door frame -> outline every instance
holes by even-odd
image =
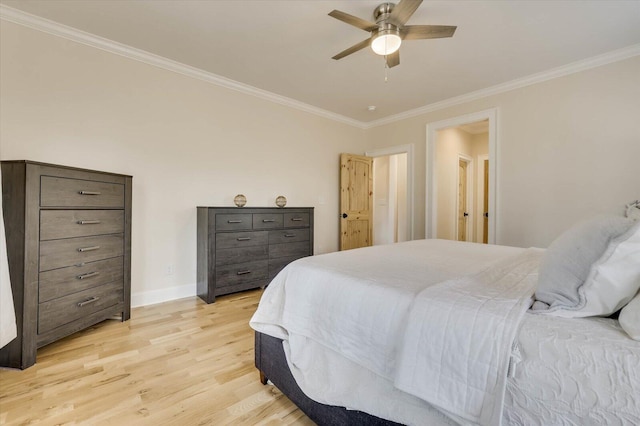
[[[463,161],[467,164],[466,177],[466,203],[468,215],[465,227],[465,241],[473,241],[473,236],[471,232],[473,220],[475,220],[475,208],[473,204],[473,182],[475,182],[474,175],[474,163],[472,157],[458,152],[457,158],[458,162]],[[456,193],[455,222],[455,236],[457,241],[459,233],[459,219],[458,215],[459,209],[459,192],[460,174],[458,171],[456,178],[456,187],[457,195]]]
[[[437,132],[444,129],[484,120],[488,120],[489,170],[489,207],[488,230],[488,244],[496,244],[497,204],[498,169],[497,162],[497,153],[498,141],[497,126],[498,108],[489,109],[427,124],[426,129],[426,177],[425,234],[426,238],[434,238],[437,234],[437,177],[435,172],[437,159],[436,154]]]
[[[414,144],[406,144],[367,151],[365,155],[372,158],[406,153],[407,157],[407,206],[407,220],[409,233],[408,240],[414,240],[414,223],[413,219],[414,215],[413,211],[414,199]]]

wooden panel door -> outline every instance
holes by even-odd
[[[340,185],[341,189],[340,250],[345,250],[372,245],[373,209],[373,191],[372,158],[368,157],[349,154],[341,154],[341,168]]]

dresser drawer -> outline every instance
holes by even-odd
[[[244,283],[257,280],[267,279],[268,275],[268,260],[264,260],[260,261],[248,262],[240,264],[216,267],[216,282],[218,287],[222,287]]]
[[[267,259],[268,257],[268,248],[267,244],[262,246],[257,246],[234,248],[216,250],[216,258],[215,265],[223,265],[236,264],[248,261]]]
[[[283,215],[279,213],[265,213],[261,214],[253,214],[253,229],[273,229],[282,228],[283,224]]]
[[[243,232],[221,233],[216,234],[215,238],[216,244],[216,249],[244,247],[259,245],[266,245],[269,239],[269,235],[267,231],[258,231],[256,232]]]
[[[291,257],[296,256],[301,257],[310,255],[310,245],[308,241],[298,242],[283,244],[275,244],[270,246],[269,251],[269,259],[273,259],[283,257]]]
[[[285,266],[294,261],[304,256],[290,256],[288,257],[283,257],[275,259],[269,259],[269,280],[272,280]]]
[[[285,213],[284,216],[284,228],[305,227],[309,227],[309,213]]]
[[[86,236],[120,233],[124,232],[124,210],[42,210],[40,214],[40,240],[46,240]]]
[[[56,240],[42,241],[40,247],[40,262],[39,271],[41,272],[58,268],[115,257],[123,255],[124,247],[123,234],[114,234],[94,237],[84,237]]]
[[[217,214],[215,221],[215,230],[252,230],[252,214]]]
[[[43,303],[39,303],[38,316],[38,334],[45,333],[65,324],[70,323],[83,317],[115,305],[123,301],[123,281],[107,284],[75,293]]]
[[[277,230],[269,231],[269,244],[277,244],[290,243],[304,241],[309,241],[310,237],[310,232],[308,228],[306,229]]]
[[[123,257],[117,257],[109,259],[87,263],[80,266],[72,266],[39,273],[39,303],[44,302],[111,282],[123,280]]]
[[[124,185],[120,184],[49,176],[41,176],[41,194],[40,205],[43,207],[98,207],[123,208],[125,204],[125,196]]]

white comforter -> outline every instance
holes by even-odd
[[[468,243],[463,244],[441,240],[420,240],[389,246],[375,246],[362,249],[305,258],[287,266],[267,287],[259,307],[250,323],[254,329],[282,339],[295,335],[308,337],[385,378],[393,380],[398,346],[403,335],[407,315],[417,294],[427,287],[447,280],[475,273],[501,258],[523,250],[514,248],[494,246],[489,247]],[[459,262],[460,256],[467,260],[463,263]]]
[[[392,382],[397,378],[398,353],[404,337],[407,318],[418,294],[430,286],[449,280],[475,274],[500,260],[521,253],[523,249],[438,240],[422,240],[387,246],[382,246],[306,258],[289,265],[272,282],[266,290],[259,307],[251,321],[251,326],[258,331],[287,340],[291,363],[298,374],[308,374],[319,361],[310,362],[316,355],[326,349],[326,356],[332,359],[332,369],[341,370],[336,367],[336,355],[388,382]],[[327,398],[327,390],[315,393],[310,390],[318,378],[306,380],[296,377],[302,389],[315,399],[325,403],[337,403]],[[380,415],[379,408],[367,407],[367,411]],[[349,401],[341,400],[340,405],[350,406]],[[413,423],[412,419],[402,418],[403,423]],[[353,407],[358,407],[360,401],[354,401]]]
[[[416,296],[427,289],[443,286],[442,282],[476,274],[503,260],[523,253],[524,249],[433,240],[422,240],[388,246],[381,246],[302,259],[291,264],[277,276],[266,290],[250,325],[256,330],[283,339],[289,365],[298,384],[309,397],[323,403],[361,410],[399,423],[421,425],[452,424],[451,417],[460,423],[474,423],[480,419],[454,409],[445,416],[422,398],[420,389],[405,387],[406,393],[393,385],[402,374],[402,358],[399,353],[405,342],[407,318],[415,305]],[[560,413],[566,411],[565,402],[553,398],[525,406],[530,395],[538,392],[535,376],[522,379],[526,384],[517,398],[511,383],[529,370],[520,368],[507,387],[505,417],[511,425],[513,419],[536,419],[535,411],[542,406],[549,411]],[[521,315],[524,297],[530,290],[523,283],[520,296],[514,297],[517,316]],[[566,377],[573,383],[583,379],[570,370]],[[490,397],[487,404],[500,406],[501,398]],[[504,334],[503,344],[512,338],[513,327]],[[632,353],[631,362],[640,362],[640,353]],[[634,382],[628,388],[638,393],[640,383]],[[492,367],[504,371],[504,361]],[[616,388],[616,383],[612,382],[602,392]],[[530,275],[521,269],[516,275],[521,277]],[[613,412],[611,416],[601,415],[601,419],[616,418]],[[413,374],[410,369],[406,364],[404,374]],[[456,398],[455,392],[449,392],[450,397]],[[630,418],[638,414],[631,410]],[[463,380],[474,379],[472,374]],[[524,415],[529,407],[533,412]],[[518,401],[521,405],[512,409]]]
[[[640,425],[640,342],[630,339],[615,319],[603,318],[588,318],[572,319],[533,314],[527,314],[521,324],[518,340],[522,361],[517,365],[515,374],[507,381],[503,425],[518,425],[633,426]]]

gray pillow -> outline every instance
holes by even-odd
[[[548,248],[542,261],[539,272],[538,286],[535,295],[534,311],[544,311],[551,312],[564,309],[573,310],[581,309],[586,303],[582,288],[589,277],[593,266],[604,256],[610,254],[619,241],[624,241],[635,223],[632,219],[615,216],[597,217],[597,218],[578,224],[561,234]]]

